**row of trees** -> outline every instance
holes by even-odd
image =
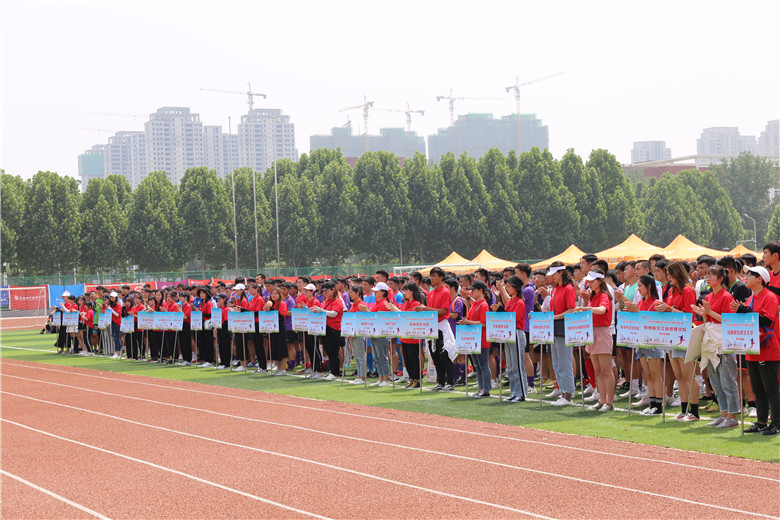
[[[557,253],[573,243],[590,252],[614,245],[633,232],[658,245],[665,245],[679,233],[713,248],[732,248],[738,240],[753,236],[743,228],[742,213],[750,214],[758,221],[759,237],[780,235],[780,210],[776,211],[769,230],[770,211],[767,188],[777,184],[777,171],[766,161],[746,154],[704,173],[694,170],[636,183],[629,181],[613,154],[595,149],[585,161],[570,148],[560,160],[536,148],[520,155],[492,150],[478,160],[465,155],[446,154],[436,166],[419,153],[400,166],[397,156],[386,152],[367,152],[351,168],[339,151],[316,150],[297,161],[279,160],[277,167],[281,256],[284,266],[337,265],[353,255],[364,255],[370,263],[397,263],[402,250],[405,263],[438,261],[454,249],[469,258],[484,248],[503,258],[543,258]],[[234,266],[233,196],[231,178],[219,179],[213,170],[195,168],[187,171],[178,187],[172,184],[164,172],[152,172],[133,191],[124,177],[116,175],[90,181],[82,195],[75,179],[41,171],[28,181],[5,173],[1,174],[2,260],[8,273],[47,274],[66,272],[121,272],[136,264],[143,271],[171,271],[194,259],[205,269]],[[242,268],[256,265],[253,181],[257,184],[256,204],[260,265],[273,262],[276,256],[275,190],[273,169],[262,174],[243,168],[235,170],[235,196],[239,262]]]

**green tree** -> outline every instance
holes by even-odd
[[[489,231],[487,215],[490,211],[489,200],[478,170],[476,161],[463,152],[456,162],[453,154],[448,153],[443,156],[439,166],[451,201],[455,209],[457,223],[449,233],[451,248],[468,259],[475,257],[481,250]]]
[[[613,246],[622,242],[632,233],[642,236],[644,225],[640,211],[635,199],[634,190],[623,172],[622,167],[615,157],[606,150],[593,150],[586,164],[587,168],[593,168],[602,188],[602,195],[606,205],[608,220],[602,238],[592,245],[597,251]]]
[[[19,261],[25,273],[51,274],[68,272],[77,267],[82,240],[80,234],[81,218],[89,218],[89,215],[80,215],[79,210],[80,195],[76,179],[69,177],[61,177],[57,173],[46,171],[38,171],[29,182],[27,203],[24,216],[24,231],[19,237],[18,245]]]
[[[80,211],[82,216],[80,237],[84,241],[80,251],[80,266],[92,272],[104,272],[126,268],[127,254],[125,246],[126,242],[127,214],[124,207],[120,207],[118,202],[116,185],[112,180],[97,178],[89,182],[81,198]]]
[[[519,215],[519,197],[517,191],[510,181],[506,157],[496,148],[490,150],[478,160],[478,169],[490,201],[487,213],[487,221],[489,232],[485,238],[484,245],[492,254],[501,257],[512,257],[517,254],[516,240],[523,234],[524,228]]]
[[[317,212],[317,205],[312,181],[295,171],[286,174],[279,184],[279,214],[280,250],[283,263],[291,267],[309,266],[315,259],[318,239],[316,235],[319,225],[320,218]]]
[[[678,234],[682,234],[694,242],[704,245],[711,243],[713,228],[713,223],[709,218],[701,202],[691,186],[681,177],[666,173],[651,187],[646,188],[643,202],[642,211],[645,217],[646,227],[645,237],[651,243],[665,245],[671,242]]]
[[[780,204],[775,204],[771,219],[768,228],[764,243],[780,240]],[[757,243],[756,248],[762,247],[765,244]]]
[[[17,254],[20,237],[25,234],[24,215],[28,195],[27,190],[29,185],[19,176],[13,176],[0,170],[0,250],[2,254],[2,263],[7,264],[3,268],[4,272],[13,273],[18,271]]]
[[[236,222],[237,226],[239,268],[257,267],[257,262],[262,267],[269,258],[272,250],[275,258],[275,231],[272,234],[273,220],[270,206],[263,189],[263,185],[259,173],[253,171],[249,168],[240,168],[235,171]],[[228,224],[228,234],[230,242],[230,254],[227,264],[232,266],[235,262],[233,220],[231,214]],[[256,257],[255,238],[255,201],[253,180],[255,174],[256,192],[258,243],[258,254]],[[227,175],[224,180],[225,188],[228,195],[232,210],[232,183],[231,176]]]
[[[190,258],[197,258],[201,265],[201,269],[205,270],[209,267],[220,268],[228,264],[233,250],[230,229],[232,219],[229,196],[224,185],[217,176],[217,171],[202,167],[187,169],[181,180],[177,203],[178,213],[182,219],[183,227],[182,233],[183,249]]]
[[[778,187],[777,168],[767,159],[744,152],[737,157],[724,162],[711,168],[721,185],[725,190],[743,221],[744,226],[752,232],[752,222],[743,216],[746,214],[756,220],[756,235],[760,237],[766,235],[770,218],[772,214],[769,204],[769,189]]]
[[[586,167],[581,159],[572,149],[568,149],[560,162],[560,168],[564,184],[574,197],[576,210],[580,217],[580,236],[578,245],[586,251],[597,251],[603,249],[602,239],[607,225],[607,205],[604,199],[598,176],[593,168]]]
[[[183,244],[181,240],[183,225],[176,205],[177,187],[173,185],[165,172],[156,171],[148,174],[139,184],[132,196],[128,210],[128,229],[126,243],[132,246],[126,249],[131,262],[137,265],[141,271],[152,272],[170,271],[180,267],[188,257],[182,252]]]
[[[130,200],[132,196],[132,189],[130,183],[124,175],[113,174],[107,176],[106,180],[114,184],[115,186],[118,204],[121,208],[126,209],[130,206]]]
[[[712,237],[709,243],[701,244],[716,249],[732,249],[744,232],[740,217],[726,191],[722,188],[713,172],[709,171],[701,172],[697,170],[683,170],[676,175],[686,184],[691,187],[697,198],[701,203],[706,215],[712,226]]]
[[[346,256],[350,254],[357,235],[359,194],[353,178],[351,169],[339,152],[330,156],[330,162],[324,165],[320,173],[314,176],[313,187],[316,196],[317,228],[314,246],[316,258],[324,265],[339,265]]]

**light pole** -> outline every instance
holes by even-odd
[[[749,219],[753,222],[754,237],[753,241],[754,245],[753,251],[757,250],[757,240],[756,225],[756,221],[751,217],[745,213],[742,215]]]
[[[277,127],[275,115],[273,119],[274,126],[273,130],[274,134],[273,144],[274,170],[275,203],[276,243],[277,241],[277,277],[281,276],[280,247],[279,220],[278,186],[277,169],[276,131]]]
[[[250,108],[249,115],[249,121],[251,130],[252,144],[252,173],[253,189],[254,217],[256,256],[256,273],[260,272],[259,263],[259,246],[258,231],[257,212],[256,189],[256,158],[255,135],[255,123],[252,110]]]
[[[236,276],[239,276],[238,252],[237,247],[237,229],[236,208],[235,185],[235,176],[232,161],[232,147],[231,143],[232,127],[232,122],[229,116],[229,124],[228,145],[229,167],[231,171],[232,196],[233,206],[234,241],[235,263]]]

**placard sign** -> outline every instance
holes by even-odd
[[[78,326],[78,322],[79,314],[78,312],[62,312],[62,325],[67,327],[68,326]]]
[[[760,355],[760,340],[757,313],[721,313],[722,323],[722,347],[724,353],[745,353],[755,355]]]
[[[313,312],[309,311],[308,318],[308,333],[311,335],[320,336],[324,336],[326,333],[326,321],[327,317],[326,313],[322,312]]]
[[[421,311],[419,312],[406,312],[400,313],[401,318],[399,323],[400,333],[400,337],[406,339],[438,339],[438,320],[437,313],[432,311]]]
[[[376,313],[370,312],[357,312],[356,335],[360,337],[375,337]]]
[[[482,324],[478,325],[456,325],[456,352],[459,354],[481,354],[481,346]]]
[[[346,312],[342,315],[341,328],[341,337],[356,337],[357,312]]]
[[[138,326],[138,330],[149,330],[153,329],[154,321],[154,313],[148,312],[137,312]]]
[[[182,312],[170,312],[169,323],[169,328],[166,330],[178,331],[182,331],[183,327],[184,313]]]
[[[110,326],[112,314],[110,310],[108,310],[99,314],[98,323],[98,329],[104,329]]]
[[[53,325],[57,326],[61,326],[62,324],[62,314],[64,314],[60,311],[56,311],[52,313],[52,321]]]
[[[533,344],[553,344],[553,312],[531,312],[529,315],[529,341]]]
[[[279,312],[275,310],[273,311],[260,311],[257,313],[258,317],[257,326],[257,332],[266,333],[279,333]]]
[[[616,345],[626,347],[637,347],[639,342],[639,334],[643,326],[642,318],[639,312],[633,312],[619,311],[618,313]]]
[[[292,308],[291,311],[292,328],[294,331],[307,332],[309,323],[309,315],[313,313],[307,308]]]
[[[221,329],[223,320],[223,308],[216,307],[212,307],[211,313],[210,324],[213,329]]]
[[[642,328],[639,334],[638,347],[643,348],[660,348],[680,350],[686,350],[689,342],[692,325],[690,313],[662,312],[641,312]]]
[[[254,332],[254,312],[229,311],[227,312],[228,320],[228,331],[235,333],[247,333]]]
[[[203,315],[202,311],[191,311],[190,316],[190,327],[191,331],[203,331]]]
[[[516,343],[516,313],[512,312],[488,312],[486,315],[486,338],[488,342],[495,343]]]
[[[126,316],[122,318],[120,325],[120,332],[129,333],[133,333],[135,330],[135,320],[134,316],[130,315],[131,316]]]
[[[375,335],[378,337],[394,338],[399,337],[400,331],[400,313],[394,312],[376,312],[376,330]]]
[[[584,312],[568,313],[564,315],[564,333],[566,346],[580,346],[593,344],[593,334],[592,311],[582,311]]]

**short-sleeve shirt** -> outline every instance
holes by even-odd
[[[442,309],[449,310],[450,300],[450,294],[447,288],[442,284],[437,288],[430,291],[427,296],[427,307],[435,309]],[[447,319],[447,312],[445,314],[438,316],[438,321],[441,322]]]
[[[556,287],[553,291],[553,294],[551,298],[551,309],[554,315],[562,314],[563,312],[576,306],[576,294],[572,284],[564,284],[566,285]]]
[[[722,288],[716,293],[712,292],[706,295],[705,300],[709,302],[713,312],[718,314],[729,313],[733,312],[731,308],[731,304],[734,300],[733,296],[731,295],[729,291]],[[708,321],[716,323],[721,323],[721,321],[707,314],[704,318]]]
[[[747,306],[751,308],[753,312],[758,313],[772,320],[772,326],[767,328],[763,327],[759,324],[759,333],[761,346],[759,355],[746,354],[747,361],[780,361],[780,342],[778,338],[780,335],[780,320],[778,314],[778,300],[774,293],[768,290],[761,290],[758,295],[753,295],[748,301]]]
[[[401,312],[407,312],[412,311],[422,303],[414,300],[404,302],[401,308]],[[418,344],[420,340],[414,339],[407,339],[401,338],[400,341],[405,344]]]
[[[590,307],[606,307],[606,313],[599,315],[593,314],[593,327],[608,327],[611,325],[612,315],[612,301],[609,295],[602,291],[600,291],[591,295],[590,303]]]
[[[689,286],[685,286],[681,293],[677,287],[675,287],[668,291],[666,303],[671,307],[675,307],[675,309],[693,314],[690,306],[696,303],[696,296],[694,290]]]
[[[516,315],[516,329],[520,330],[524,330],[525,326],[526,312],[524,300],[518,296],[514,296],[509,300],[505,306],[505,312],[514,312]]]
[[[468,312],[467,319],[471,321],[476,321],[482,323],[481,349],[490,349],[491,345],[486,341],[486,317],[489,307],[487,301],[483,299],[478,302],[473,303]]]

